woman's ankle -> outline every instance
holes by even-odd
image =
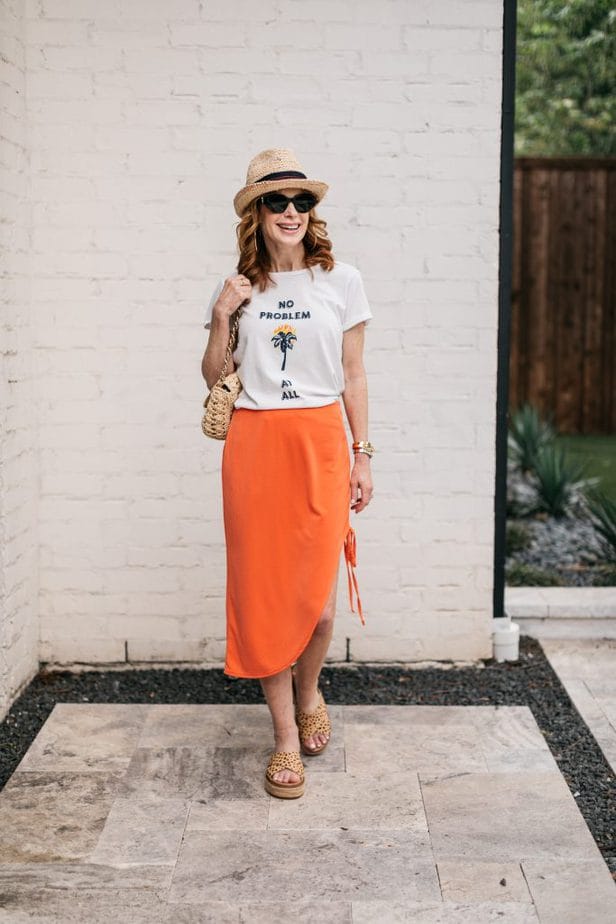
[[[318,686],[315,685],[307,689],[297,689],[297,710],[304,712],[312,712],[318,707],[319,703]]]
[[[299,743],[297,724],[293,723],[289,725],[282,725],[274,726],[274,739],[276,748],[282,750],[296,750]]]
[[[298,751],[300,748],[299,738],[296,732],[295,736],[286,736],[282,737],[274,736],[274,746],[275,750],[285,752]]]

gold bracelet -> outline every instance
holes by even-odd
[[[354,453],[362,452],[366,454],[370,457],[374,454],[375,448],[370,441],[364,440],[354,441],[352,447]]]

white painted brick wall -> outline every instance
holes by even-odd
[[[29,233],[27,190],[26,52],[24,38],[24,20],[22,4],[18,2],[3,2],[0,19],[0,161],[2,173],[0,192],[2,220],[0,224],[0,249],[2,264],[2,291],[0,301],[0,677],[0,719],[38,668],[37,557],[36,511],[37,495],[36,413],[33,383],[28,273]]]
[[[215,280],[235,259],[235,218],[231,202],[253,153],[270,146],[292,146],[311,173],[332,184],[322,207],[337,257],[360,267],[375,317],[366,336],[375,499],[353,523],[358,533],[358,578],[368,626],[349,611],[345,568],[340,568],[338,621],[332,655],[359,658],[465,658],[491,655],[491,638],[502,3],[497,0],[383,0],[262,0],[110,0],[28,0],[26,21],[31,221],[31,305],[40,444],[40,657],[52,661],[218,661],[224,652],[224,539],[220,490],[221,446],[201,436],[199,421],[205,389],[199,370],[206,337],[201,318]]]

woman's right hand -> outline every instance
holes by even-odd
[[[242,274],[238,274],[225,279],[223,287],[212,309],[212,324],[202,362],[202,374],[210,391],[220,375],[228,346],[231,315],[245,302],[251,300],[252,286],[247,277]],[[226,375],[236,370],[232,355],[226,367]]]
[[[228,319],[236,310],[241,305],[250,300],[252,292],[252,286],[247,277],[242,274],[237,274],[226,279],[222,290],[212,310],[212,315],[217,316],[221,319]]]

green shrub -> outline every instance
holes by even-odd
[[[593,582],[593,586],[609,586],[611,587],[616,586],[616,565],[611,566],[605,566],[596,568]]]
[[[523,550],[529,547],[532,541],[532,536],[529,527],[525,524],[517,522],[508,522],[506,525],[506,533],[505,546],[506,556],[510,556],[514,552]]]
[[[551,570],[545,569],[540,569],[534,566],[516,562],[509,566],[505,570],[506,584],[510,586],[562,586],[563,583],[558,574]]]
[[[595,486],[584,491],[584,496],[589,512],[590,519],[600,540],[601,549],[606,562],[616,564],[616,502]]]

